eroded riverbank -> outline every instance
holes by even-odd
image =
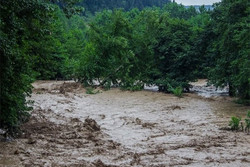
[[[38,81],[33,85],[35,89],[30,100],[34,100],[34,109],[31,120],[23,126],[24,134],[20,139],[16,139],[14,142],[0,143],[0,166],[95,166],[149,166],[147,167],[157,166],[249,166],[250,162],[250,136],[242,132],[235,132],[220,130],[220,127],[226,126],[231,116],[236,115],[244,116],[250,108],[233,103],[229,97],[204,98],[194,94],[185,94],[183,98],[178,98],[172,95],[156,92],[146,91],[130,92],[113,89],[93,95],[86,94],[84,89],[78,84],[70,82]]]

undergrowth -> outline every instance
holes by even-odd
[[[183,97],[183,88],[181,87],[177,87],[174,89],[172,89],[172,93],[176,96],[179,97]]]
[[[86,94],[96,94],[101,92],[98,90],[96,91],[94,88],[90,87],[86,87]]]
[[[231,119],[230,123],[229,121],[229,125],[231,129],[231,130],[235,130],[235,131],[239,130],[240,126],[240,124],[241,118],[237,117],[234,117],[234,115]]]
[[[239,117],[234,117],[236,116],[231,117],[231,119],[229,123],[230,129],[234,131],[239,131],[241,128],[241,131],[244,131],[249,134],[250,128],[250,111],[248,111],[247,114],[247,116],[245,120],[245,126],[244,126],[242,121],[241,123],[241,118]]]

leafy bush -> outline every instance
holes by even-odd
[[[182,97],[183,93],[183,88],[182,87],[178,87],[174,89],[172,89],[172,93],[176,96],[178,97]]]
[[[231,128],[231,130],[235,130],[235,131],[239,130],[241,118],[235,117],[233,116],[231,119],[230,123],[229,121],[229,125]]]
[[[7,128],[10,135],[15,135],[21,123],[26,120],[29,114],[26,112],[30,109],[25,98],[31,94],[31,85],[33,74],[32,65],[35,54],[29,53],[31,45],[28,45],[29,41],[35,39],[39,39],[43,35],[42,28],[45,20],[50,20],[50,16],[45,13],[49,12],[50,4],[40,3],[40,1],[30,0],[26,0],[21,2],[18,0],[14,0],[10,1],[0,1],[0,72],[0,128]]]

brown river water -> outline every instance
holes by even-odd
[[[179,98],[173,95],[148,90],[133,92],[120,90],[115,88],[108,91],[104,91],[100,89],[100,93],[91,95],[85,93],[85,89],[78,84],[70,81],[38,81],[33,84],[34,88],[32,96],[28,99],[34,101],[34,109],[30,121],[22,126],[23,136],[10,142],[0,142],[0,167],[66,167],[128,167],[132,166],[145,167],[191,166],[196,167],[206,166],[245,167],[250,166],[250,136],[243,132],[235,132],[222,129],[227,126],[231,116],[241,116],[243,120],[250,108],[234,103],[232,99],[226,95],[226,90],[216,90],[212,87],[206,86],[206,80],[200,80],[194,84],[193,93],[185,93],[183,98]]]

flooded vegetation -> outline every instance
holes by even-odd
[[[196,82],[192,82],[191,84],[192,86],[191,91],[194,92],[203,97],[209,98],[210,97],[228,96],[229,95],[228,92],[229,91],[228,87],[223,88],[212,86],[214,85],[208,84],[207,79],[200,79]]]
[[[145,90],[136,92],[124,91],[115,88],[108,91],[100,89],[98,94],[91,95],[85,93],[86,91],[80,84],[72,82],[54,81],[38,81],[33,84],[34,88],[32,97],[29,99],[34,101],[34,109],[30,120],[22,126],[23,133],[21,137],[11,142],[1,142],[0,159],[0,166],[87,166],[91,167],[110,166],[203,166],[248,166],[250,162],[250,136],[244,133],[224,130],[220,129],[227,126],[231,116],[234,115],[244,116],[250,108],[235,103],[227,96],[219,96],[203,97],[196,93],[185,93],[182,99],[173,95]],[[204,81],[199,81],[197,84]]]
[[[134,166],[139,167],[198,166],[230,166],[248,167],[250,163],[250,70],[249,29],[250,3],[246,0],[218,0],[209,11],[203,4],[198,8],[194,6],[187,7],[170,0],[25,0],[0,0],[0,144],[0,167],[127,167]]]

